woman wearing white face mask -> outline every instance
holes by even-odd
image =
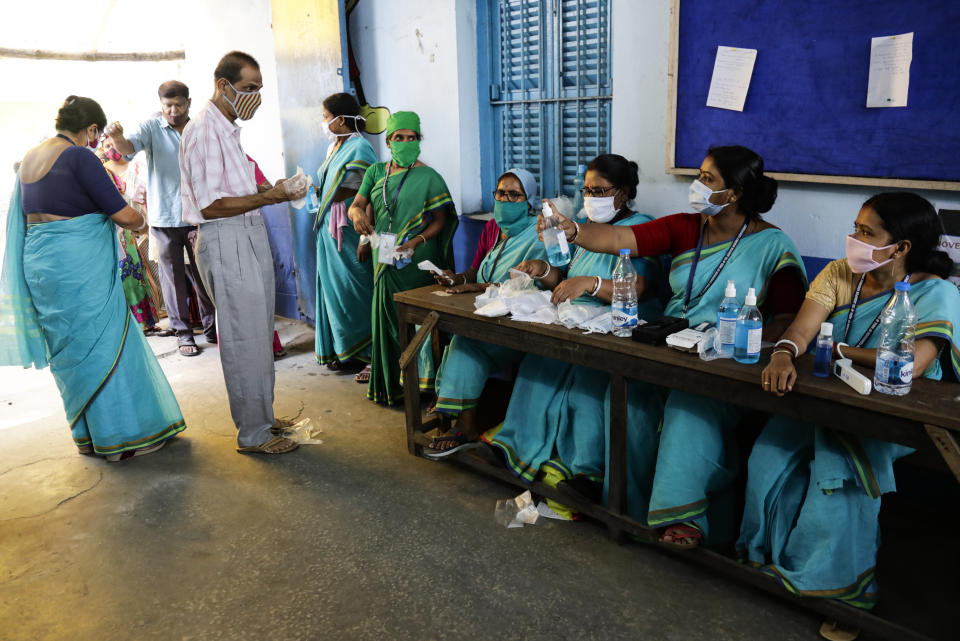
[[[763,158],[743,146],[711,147],[689,192],[690,206],[698,212],[670,215],[642,225],[623,227],[560,220],[569,241],[595,252],[614,254],[627,247],[633,255],[672,254],[669,282],[672,292],[665,314],[686,317],[692,326],[704,321],[714,322],[727,280],[734,280],[739,288],[755,287],[765,323],[764,335],[776,337],[792,319],[802,303],[806,280],[799,253],[787,235],[759,216],[771,208],[776,198],[777,182],[763,173]],[[711,503],[711,498],[731,488],[736,470],[725,448],[744,414],[744,409],[719,400],[674,390],[668,392],[662,413],[649,419],[663,419],[654,466],[649,449],[639,449],[633,444],[646,442],[631,435],[628,474],[628,513],[634,518],[665,529],[660,542],[679,547],[695,547],[706,537],[719,541],[735,537],[735,525],[722,500]],[[717,506],[712,530],[707,526],[712,504]]]
[[[874,569],[879,539],[878,516],[882,494],[895,490],[893,462],[913,450],[904,446],[841,433],[778,416],[771,419],[755,444],[749,460],[745,511],[737,548],[754,564],[763,566],[793,593],[842,600],[858,607],[872,607],[878,597]],[[937,247],[942,228],[933,205],[916,194],[902,192],[878,194],[865,202],[855,222],[855,232],[847,238],[847,258],[830,262],[813,282],[799,313],[782,337],[760,379],[763,390],[781,396],[791,391],[797,376],[793,358],[816,337],[822,321],[831,321],[839,355],[866,367],[874,368],[879,337],[877,318],[900,281],[910,282],[909,296],[918,314],[914,371],[937,381],[943,376],[938,355],[946,349],[954,375],[960,363],[955,331],[960,321],[960,292],[947,280],[953,261]]]
[[[520,478],[530,482],[539,476],[550,485],[600,499],[605,471],[605,437],[609,412],[606,403],[609,378],[598,371],[528,354],[521,362],[507,414],[502,425],[484,435],[484,440],[501,452],[508,467]],[[617,154],[604,154],[588,163],[584,184],[584,206],[591,221],[605,227],[638,225],[653,220],[652,216],[631,211],[627,203],[637,195],[638,165]],[[610,277],[619,257],[576,247],[566,274],[542,260],[530,260],[517,267],[538,279],[541,285],[553,290],[553,304],[568,302],[588,306],[609,305],[612,299],[612,282]],[[631,406],[628,412],[630,433],[636,444],[642,440],[655,451],[657,423],[644,422],[663,405],[659,393],[649,386],[631,381],[629,392]],[[638,316],[650,321],[663,315],[662,305],[655,295],[659,274],[659,258],[635,256],[632,261],[637,274]]]
[[[315,352],[317,361],[331,370],[339,370],[343,362],[353,359],[369,362],[371,339],[371,308],[373,292],[373,265],[369,259],[370,244],[359,245],[360,237],[348,219],[347,212],[362,182],[366,169],[378,160],[371,145],[360,133],[363,122],[356,99],[348,93],[337,93],[326,98],[322,105],[323,129],[330,143],[326,159],[317,172],[319,206],[314,225],[317,234],[316,253],[317,271]],[[369,377],[369,368],[356,376],[358,382],[366,383]]]

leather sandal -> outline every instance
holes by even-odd
[[[245,453],[258,453],[274,455],[287,453],[296,450],[300,445],[293,440],[280,436],[274,436],[265,442],[255,446],[238,447],[236,452]]]

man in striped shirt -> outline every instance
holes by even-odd
[[[280,454],[295,450],[298,444],[281,436],[285,424],[273,416],[274,364],[272,345],[275,300],[273,260],[260,207],[304,197],[306,185],[290,194],[282,179],[275,186],[258,188],[253,168],[240,143],[240,129],[234,121],[251,119],[261,101],[262,76],[257,61],[247,54],[236,51],[224,55],[215,71],[215,93],[185,127],[179,151],[183,222],[199,226],[196,255],[200,275],[217,309],[221,361],[233,419],[238,429],[238,451]]]

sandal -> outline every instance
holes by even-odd
[[[329,362],[324,366],[330,371],[340,371],[343,367],[343,363],[336,359]]]
[[[287,430],[293,427],[294,423],[292,420],[281,418],[276,418],[274,424],[270,428],[271,434],[277,435],[281,435]]]
[[[861,629],[844,625],[834,620],[828,620],[823,623],[818,632],[822,637],[831,641],[853,641],[859,636]]]
[[[256,453],[271,454],[271,455],[288,453],[298,448],[299,444],[292,440],[281,436],[274,436],[265,442],[255,446],[238,447],[236,452],[245,453]]]
[[[114,454],[106,455],[105,458],[108,462],[116,462],[127,459],[152,453],[160,449],[166,445],[167,440],[163,440],[158,443],[148,446],[132,450],[129,450]]]
[[[192,335],[178,335],[178,348],[181,355],[187,357],[199,356],[200,351]]]
[[[371,374],[371,366],[367,364],[361,371],[357,373],[354,377],[355,382],[363,384],[368,384],[370,380]]]
[[[163,330],[157,329],[157,330],[155,335],[161,337],[171,337],[177,335],[177,331],[170,328],[162,329]]]
[[[699,546],[702,542],[703,536],[699,529],[685,524],[677,524],[666,529],[658,542],[673,547],[683,549],[691,549]],[[692,543],[683,543],[682,540],[692,540]],[[670,536],[670,540],[666,539]]]
[[[480,441],[467,438],[461,431],[454,434],[449,433],[445,435],[433,437],[431,445],[423,447],[423,455],[428,458],[437,459],[451,455],[461,450],[475,448],[481,445]],[[445,448],[437,447],[443,444],[453,444],[449,447]]]

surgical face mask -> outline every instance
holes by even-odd
[[[494,203],[494,217],[499,227],[505,232],[508,237],[513,237],[521,233],[534,220],[529,215],[529,206],[526,200],[517,202],[496,200]]]
[[[355,116],[346,115],[342,116],[335,116],[328,121],[326,120],[322,120],[321,128],[325,136],[331,141],[335,141],[340,137],[351,137],[359,132],[352,131],[345,133],[339,133],[333,132],[330,128],[330,124],[339,118],[345,119],[350,118],[354,119],[354,122],[358,124],[357,121],[366,121],[362,116]]]
[[[394,163],[403,167],[408,167],[413,165],[416,161],[420,153],[420,140],[412,141],[391,141],[390,146],[391,156]]]
[[[584,198],[584,208],[590,221],[597,223],[607,223],[615,217],[617,210],[614,205],[615,195],[606,197],[591,197],[589,196]]]
[[[255,91],[243,91],[237,90],[231,83],[230,87],[235,91],[235,98],[231,100],[224,95],[225,99],[234,111],[237,118],[241,120],[247,120],[251,119],[261,103],[262,99],[259,90]]]
[[[704,214],[708,216],[713,216],[720,212],[726,205],[720,205],[709,202],[710,197],[714,194],[720,193],[728,190],[725,189],[713,191],[698,179],[695,179],[691,184],[689,190],[689,205],[696,211]]]
[[[852,272],[856,274],[862,274],[873,270],[879,267],[889,263],[893,260],[892,256],[886,260],[878,263],[873,257],[874,251],[879,250],[885,250],[896,246],[897,242],[880,248],[858,240],[851,236],[847,236],[846,241],[846,254],[848,262]]]

